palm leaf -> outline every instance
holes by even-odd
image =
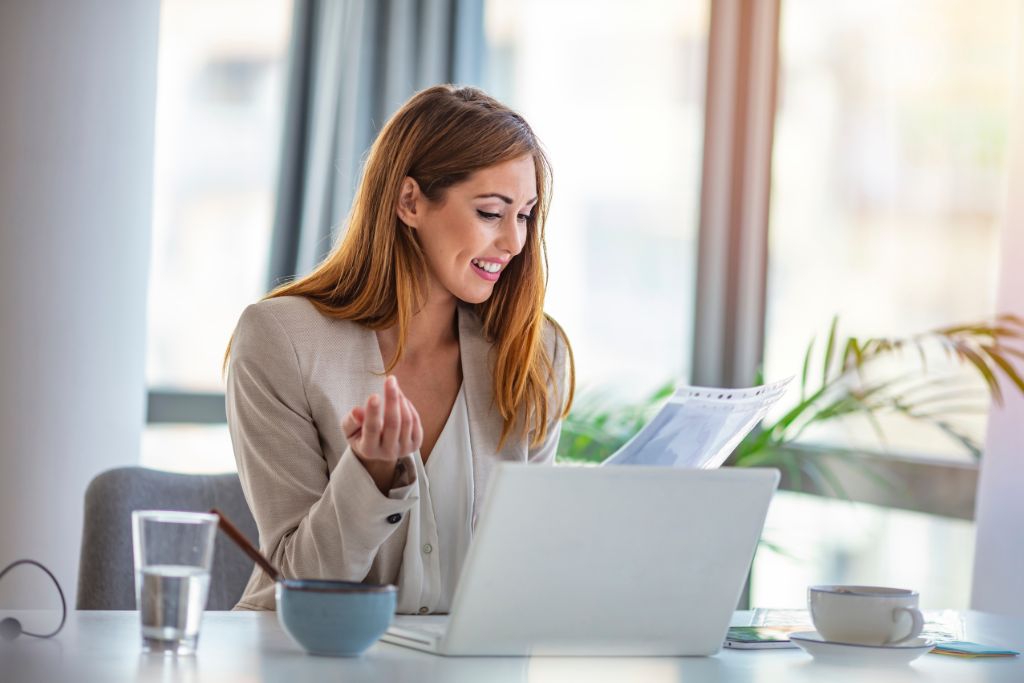
[[[1018,373],[1015,367],[1004,358],[997,347],[982,344],[980,348],[1003,372],[1017,387],[1020,392],[1024,393],[1024,381]]]
[[[966,388],[961,390],[951,391],[939,392],[918,398],[914,398],[911,402],[915,406],[920,407],[938,403],[944,403],[950,401],[956,401],[974,399],[984,400],[988,399],[989,395],[987,391],[982,391],[972,388]],[[901,397],[907,400],[907,394],[902,392]]]
[[[974,414],[979,415],[987,414],[989,410],[988,404],[976,405],[967,405],[962,404],[936,408],[928,410],[909,410],[906,415],[915,419],[945,415],[970,415]]]
[[[799,437],[808,426],[829,419],[860,410],[871,411],[865,399],[881,393],[892,384],[893,380],[888,380],[862,390],[857,396],[850,394],[843,394],[836,399],[826,404],[811,414],[809,418],[799,427],[796,433],[788,440],[794,440]]]
[[[828,382],[829,374],[833,359],[833,354],[835,346],[835,335],[838,322],[838,316],[833,316],[826,344],[823,363],[822,382],[822,387],[827,386]]]
[[[988,387],[993,398],[998,404],[1002,404],[1002,393],[998,382],[992,370],[990,369],[983,356],[972,348],[969,344],[958,340],[954,340],[953,344],[956,351],[961,357],[971,363],[983,377]]]
[[[800,401],[803,402],[806,398],[807,382],[814,345],[815,341],[813,337],[812,338],[806,349],[802,366],[800,388]]]
[[[1024,351],[1007,346],[1003,345],[998,346],[1002,352],[1010,355],[1016,358],[1020,359],[1024,359]]]
[[[953,374],[946,376],[920,379],[906,387],[900,387],[898,394],[910,402],[926,401],[928,397],[919,399],[916,395],[923,391],[948,387],[963,387],[959,390],[965,392],[976,389],[975,384],[962,374]],[[984,390],[984,396],[989,397],[987,386]],[[917,379],[911,375],[910,380]]]
[[[854,369],[860,369],[863,362],[863,357],[861,349],[855,337],[849,337],[846,342],[844,349],[842,365],[844,372]]]
[[[976,459],[981,457],[981,447],[969,437],[958,430],[947,421],[925,416],[926,417],[917,418],[932,425],[959,445],[964,448]],[[905,406],[897,406],[897,409],[905,414],[907,413]],[[908,417],[914,417],[909,414]]]

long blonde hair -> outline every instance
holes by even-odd
[[[538,202],[528,221],[527,239],[521,253],[508,264],[488,300],[472,307],[481,320],[485,337],[494,346],[494,402],[503,419],[499,449],[521,416],[520,435],[533,427],[532,447],[546,438],[548,418],[568,415],[575,389],[575,370],[571,347],[562,328],[543,312],[547,262],[544,229],[550,199],[551,177],[549,162],[531,128],[521,116],[476,88],[441,85],[418,92],[386,122],[370,151],[348,219],[344,238],[309,275],[278,287],[265,297],[304,296],[324,315],[356,322],[375,330],[398,326],[398,346],[385,371],[390,373],[404,353],[410,319],[426,299],[427,267],[414,230],[403,224],[396,214],[402,180],[411,176],[430,201],[442,200],[445,190],[481,169],[530,154],[535,162]],[[568,356],[569,377],[563,405],[555,405],[548,388],[560,384],[541,337],[545,319],[552,325]]]

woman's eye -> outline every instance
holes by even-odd
[[[519,221],[524,222],[526,222],[530,220],[531,216],[532,215],[526,214],[519,214],[518,217]]]
[[[501,215],[497,213],[493,213],[487,212],[481,210],[477,210],[478,215],[482,218],[486,220],[491,220],[500,219]]]

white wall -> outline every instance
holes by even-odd
[[[1024,616],[1024,399],[1014,387],[1006,386],[1007,400],[1003,408],[991,410],[985,450],[979,480],[976,513],[977,532],[971,607],[981,610]],[[1016,113],[1011,123],[1012,155],[1004,220],[999,281],[998,310],[1024,317],[1024,271],[1020,264],[1024,257],[1024,49],[1018,46]],[[1024,24],[1017,35],[1024,39]]]
[[[6,0],[0,3],[0,452],[0,566],[27,555],[53,568],[74,604],[84,489],[95,474],[111,467],[137,463],[145,403],[145,307],[149,253],[159,0]],[[4,606],[41,606],[53,604],[54,597],[17,587],[46,585],[14,574],[0,586]]]

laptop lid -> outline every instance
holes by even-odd
[[[504,463],[496,470],[454,599],[448,628],[439,649],[444,654],[491,655],[705,655],[719,651],[743,587],[779,475],[772,469],[689,470],[657,467],[542,467]]]

